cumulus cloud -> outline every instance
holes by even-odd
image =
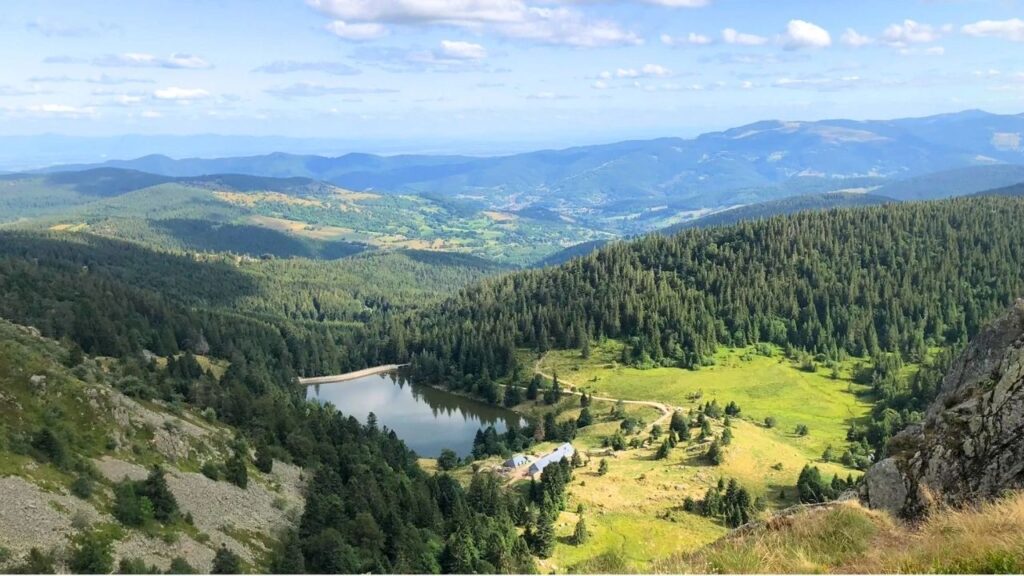
[[[284,74],[298,72],[319,72],[332,75],[344,76],[361,74],[360,70],[341,62],[319,61],[276,61],[254,68],[253,72],[272,74]]]
[[[457,60],[481,60],[487,58],[487,51],[482,45],[474,43],[462,41],[458,41],[442,40],[440,50],[438,55],[443,58]]]
[[[1017,18],[999,21],[993,20],[984,20],[963,26],[961,30],[966,35],[978,37],[992,37],[999,38],[1016,42],[1024,42],[1024,20]]]
[[[166,57],[162,57],[147,53],[130,52],[126,53],[106,55],[95,59],[91,62],[96,66],[113,67],[157,68],[176,69],[209,69],[213,66],[202,58],[196,55],[176,53]]]
[[[845,45],[856,48],[866,46],[874,43],[874,39],[868,36],[860,34],[854,28],[847,28],[841,37],[841,42]]]
[[[787,28],[782,40],[785,49],[817,48],[829,47],[832,43],[831,34],[823,28],[813,23],[797,19],[788,21]]]
[[[693,32],[685,36],[675,37],[668,34],[662,34],[660,39],[663,44],[669,46],[685,45],[694,46],[704,46],[712,44],[714,40],[708,36]]]
[[[883,32],[883,38],[886,43],[896,47],[902,47],[913,44],[922,44],[935,42],[952,30],[952,25],[937,27],[907,19],[901,23],[889,25]]]
[[[183,101],[189,101],[203,99],[210,96],[209,91],[198,88],[191,88],[170,87],[162,89],[158,89],[153,92],[153,98],[160,100]]]
[[[387,33],[388,26],[419,26],[440,25],[492,30],[501,36],[549,44],[561,44],[580,47],[639,44],[643,42],[636,34],[621,28],[616,22],[609,20],[591,20],[579,11],[560,6],[530,5],[520,0],[307,0],[312,8],[333,20],[327,29],[341,37],[352,40],[369,40]],[[692,5],[695,0],[651,0],[666,5]]]
[[[741,33],[732,28],[727,28],[722,31],[722,40],[727,44],[750,46],[755,46],[767,44],[769,40],[765,37],[752,34]]]
[[[619,68],[614,71],[602,71],[598,76],[598,80],[605,81],[613,78],[624,79],[663,77],[672,76],[672,71],[664,66],[657,64],[646,64],[639,68]]]

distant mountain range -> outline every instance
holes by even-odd
[[[691,139],[665,138],[492,157],[349,154],[337,157],[277,153],[255,156],[207,159],[177,159],[155,155],[106,162],[101,166],[131,169],[165,176],[184,177],[227,173],[280,178],[299,177],[316,179],[351,190],[396,194],[419,194],[471,201],[484,208],[511,211],[542,207],[574,221],[623,233],[635,233],[671,225],[687,218],[689,212],[762,202],[791,196],[846,190],[866,191],[900,180],[953,169],[975,168],[964,181],[970,184],[978,174],[1018,178],[1003,165],[1024,163],[1024,115],[996,115],[979,110],[928,117],[879,121],[828,120],[809,122],[764,121]],[[878,194],[899,199],[942,197],[955,193],[960,184],[941,177],[937,188],[926,179],[907,193],[884,191]],[[91,166],[74,165],[49,168],[48,172],[76,170]]]

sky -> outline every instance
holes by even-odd
[[[567,145],[664,136],[689,136],[764,119],[809,120],[828,118],[874,119],[916,116],[978,108],[1000,113],[1024,113],[1024,1],[1012,0],[418,0],[5,0],[0,20],[4,66],[0,70],[0,135],[234,134],[445,144],[450,147]]]

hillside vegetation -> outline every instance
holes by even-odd
[[[853,501],[794,512],[739,532],[698,552],[675,557],[657,563],[655,571],[667,573],[999,573],[1020,573],[1024,568],[1024,495],[1016,493],[995,502],[961,510],[943,510],[930,517],[919,526],[909,526],[895,521],[884,512],[869,511]]]
[[[99,235],[128,240],[164,250],[227,252],[256,256],[299,257],[337,259],[373,248],[443,251],[484,256],[498,263],[528,264],[564,247],[589,239],[610,237],[609,233],[558,219],[542,221],[510,213],[490,210],[474,200],[422,195],[388,195],[352,192],[329,184],[303,178],[282,179],[242,175],[218,175],[174,178],[115,168],[104,168],[75,172],[63,172],[47,175],[7,175],[0,179],[0,219],[8,228],[88,231]]]

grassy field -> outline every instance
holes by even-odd
[[[808,463],[821,467],[824,476],[859,474],[838,464],[821,462],[821,454],[829,444],[841,452],[851,420],[865,416],[870,407],[864,388],[850,382],[853,361],[842,364],[835,380],[829,371],[805,372],[778,351],[771,357],[759,356],[746,349],[722,349],[715,357],[716,364],[697,371],[669,368],[639,370],[618,364],[622,345],[611,340],[593,346],[590,358],[584,360],[578,351],[551,351],[539,360],[524,351],[521,357],[543,374],[557,374],[563,385],[577,387],[599,396],[617,399],[660,402],[685,412],[713,399],[723,406],[733,400],[742,407],[742,415],[732,421],[733,442],[725,449],[725,459],[719,467],[708,464],[703,457],[708,445],[695,439],[674,449],[666,460],[654,459],[660,440],[605,456],[610,468],[604,477],[597,474],[605,438],[614,434],[621,422],[611,417],[613,401],[594,401],[590,411],[598,418],[594,425],[581,429],[573,445],[587,457],[569,487],[569,504],[556,525],[559,542],[552,557],[540,562],[541,571],[650,571],[663,559],[695,551],[729,532],[721,522],[682,511],[682,502],[688,496],[698,499],[721,478],[735,478],[755,496],[762,498],[769,512],[796,504],[795,484],[801,468]],[[591,539],[581,547],[570,544],[578,506],[582,504]],[[662,415],[655,407],[627,405],[627,413],[648,424],[638,438],[646,439],[648,426]],[[578,396],[566,396],[556,409],[560,420],[576,418],[580,412]],[[535,417],[552,408],[528,401],[515,409]],[[809,426],[810,434],[801,437],[793,431],[797,424]],[[541,455],[555,445],[547,442],[530,450]],[[763,420],[770,415],[779,422],[775,428],[766,428]],[[716,436],[723,431],[721,420],[712,425]]]
[[[558,373],[559,378],[602,396],[636,400],[653,400],[685,408],[696,406],[691,395],[701,393],[700,403],[717,400],[722,406],[733,400],[741,407],[743,419],[759,423],[771,415],[779,424],[769,432],[775,442],[796,448],[808,458],[818,458],[830,443],[837,448],[845,443],[845,435],[852,420],[866,415],[871,405],[864,396],[867,388],[854,384],[849,378],[852,361],[841,367],[839,379],[832,379],[829,371],[822,368],[814,373],[804,372],[777,351],[773,357],[760,356],[747,349],[721,349],[715,357],[716,364],[696,371],[674,368],[660,368],[641,370],[619,365],[621,344],[610,340],[592,347],[591,357],[585,360],[574,350],[549,352],[537,365],[546,374]],[[810,434],[801,438],[793,432],[798,423],[808,426]]]

